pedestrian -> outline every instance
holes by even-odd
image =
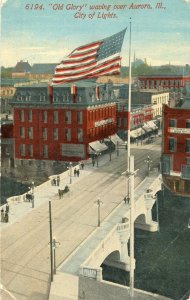
[[[81,162],[81,167],[83,171],[84,168],[84,164],[85,163]]]
[[[123,198],[125,205],[127,201],[127,197],[125,195],[124,200]]]
[[[2,207],[1,212],[1,222],[4,222],[4,209]]]
[[[129,205],[130,200],[129,196],[128,198],[127,196],[127,202]]]
[[[75,172],[77,172],[77,177],[79,177],[80,173],[79,169]]]
[[[57,186],[61,185],[60,184],[60,176],[58,174],[57,179]]]
[[[5,212],[8,213],[9,213],[9,207],[8,202],[6,205]]]
[[[94,168],[95,163],[95,159],[93,157],[92,162]]]
[[[56,180],[57,179],[53,178],[53,183],[54,187],[56,184]]]
[[[9,216],[7,212],[5,212],[4,221],[4,222],[8,223],[9,219]]]
[[[74,168],[74,178],[76,176],[77,172],[76,168]]]

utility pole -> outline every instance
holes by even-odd
[[[51,199],[49,202],[49,223],[50,239],[50,260],[51,276],[51,282],[53,282],[53,250],[52,235],[52,225],[51,210]]]

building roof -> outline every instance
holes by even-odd
[[[75,83],[74,83],[77,86],[75,87],[90,88],[98,86],[103,86],[106,84],[98,84],[94,81],[86,80],[82,80],[84,81],[79,81]],[[27,87],[30,88],[37,88],[48,87],[49,84],[46,82],[39,82],[41,83],[36,83],[28,85],[29,86],[25,85],[24,87],[21,87],[26,89]],[[63,84],[55,85],[53,87],[54,89],[59,88],[63,88],[67,87],[71,88],[73,84],[73,83],[65,83],[67,84]]]
[[[2,88],[4,86],[13,86],[18,83],[25,83],[30,81],[29,79],[25,78],[2,78],[1,80],[1,84]]]
[[[13,73],[22,73],[22,72],[26,73],[30,73],[31,69],[31,67],[29,63],[27,62],[25,62],[21,60],[22,61],[18,62],[17,63],[13,70]]]
[[[34,74],[54,74],[54,71],[57,64],[53,63],[49,64],[50,63],[40,63],[38,64],[34,64],[31,69],[31,73]]]
[[[183,75],[182,73],[180,74],[159,74],[143,75],[139,75],[138,78],[174,78],[172,79],[179,78],[189,78],[190,76],[190,75]]]

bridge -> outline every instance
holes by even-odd
[[[130,225],[129,221],[130,215],[130,205],[126,204],[120,203],[114,210],[101,224],[60,266],[51,286],[50,295],[50,300],[61,299],[90,299],[112,299],[111,296],[115,287],[119,290],[118,286],[103,280],[102,275],[102,268],[100,267],[103,263],[107,265],[130,271],[130,254],[128,250],[128,243],[130,239]],[[159,224],[152,220],[152,208],[157,198],[156,194],[161,188],[161,179],[156,170],[150,177],[146,177],[135,190],[135,228],[146,230],[153,232],[157,231]],[[155,299],[151,293],[135,290],[135,297],[146,297],[143,299]],[[130,299],[129,290],[125,288],[126,292],[123,298],[113,298],[114,299]],[[165,297],[159,296],[157,294],[157,299],[166,299]],[[109,298],[105,298],[108,293],[110,288]],[[104,287],[110,284],[109,288]],[[66,289],[69,285],[70,289]],[[89,290],[89,284],[91,287]]]
[[[126,169],[126,151],[122,150],[118,155],[113,155],[110,162],[109,155],[100,158],[98,167],[86,162],[85,167],[80,173],[80,177],[72,177],[72,185],[70,181],[70,171],[60,175],[60,189],[69,183],[70,191],[60,200],[58,194],[58,187],[51,185],[51,180],[34,188],[35,203],[33,208],[32,203],[23,201],[24,195],[15,196],[10,199],[10,210],[9,223],[1,223],[1,278],[4,288],[14,295],[17,300],[39,299],[43,300],[52,299],[116,299],[126,299],[126,295],[129,295],[128,287],[106,282],[102,278],[101,263],[105,263],[118,266],[128,271],[129,267],[129,255],[127,245],[129,238],[129,205],[122,202],[127,189],[127,178],[121,175]],[[157,144],[140,147],[135,146],[132,150],[135,157],[135,169],[139,169],[135,181],[135,195],[136,215],[135,226],[152,231],[157,230],[158,226],[151,218],[151,207],[156,200],[154,196],[156,192],[160,187],[160,182],[158,174],[152,171],[149,178],[144,179],[147,173],[147,165],[143,162],[148,153],[153,161],[152,169],[158,164],[160,153],[159,140]],[[52,209],[53,234],[61,244],[56,250],[56,263],[58,268],[50,289],[50,261],[48,200],[51,200]],[[136,299],[166,299],[141,291],[135,291],[135,295],[142,295]],[[100,227],[97,221],[97,201],[98,197],[103,203],[100,209]]]

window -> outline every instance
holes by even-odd
[[[20,121],[23,122],[24,122],[24,110],[20,110]]]
[[[121,126],[121,118],[119,116],[117,119],[117,126]]]
[[[83,115],[81,111],[79,112],[77,112],[77,122],[80,124],[84,123],[83,122]]]
[[[43,122],[46,123],[47,123],[47,111],[43,111]]]
[[[32,110],[29,110],[28,115],[28,121],[31,122],[32,122]]]
[[[186,157],[186,163],[189,164],[190,164],[190,157]]]
[[[54,140],[58,140],[58,128],[54,128],[54,133],[53,131],[54,136]]]
[[[48,145],[44,145],[43,148],[43,156],[44,158],[48,158]]]
[[[176,143],[177,145],[176,140],[175,138],[170,138],[169,141],[169,149],[171,152],[175,152],[176,150],[176,145],[177,147]]]
[[[42,102],[46,101],[46,97],[44,93],[40,93],[39,96],[40,102]]]
[[[29,156],[32,157],[33,157],[33,145],[29,145]]]
[[[190,128],[190,120],[187,120],[186,123],[186,128]]]
[[[169,126],[172,127],[176,127],[177,125],[177,121],[174,119],[170,119],[169,122]]]
[[[126,118],[124,118],[124,127],[127,127],[128,123],[128,119]]]
[[[186,142],[186,152],[190,152],[190,139],[187,139]]]
[[[70,128],[66,128],[66,141],[71,141],[71,129]]]
[[[25,144],[21,144],[20,147],[20,154],[21,156],[25,156]]]
[[[83,141],[83,130],[80,128],[78,128],[77,131],[78,137],[78,141],[81,142]]]
[[[33,127],[29,127],[28,129],[28,133],[29,139],[33,139]]]
[[[66,122],[67,124],[71,124],[71,111],[66,111]]]
[[[21,138],[25,138],[25,128],[24,127],[20,127],[20,136]]]
[[[47,128],[43,128],[43,139],[46,140],[47,140],[47,134],[48,136]]]
[[[54,111],[54,123],[57,124],[58,124],[58,111]]]

